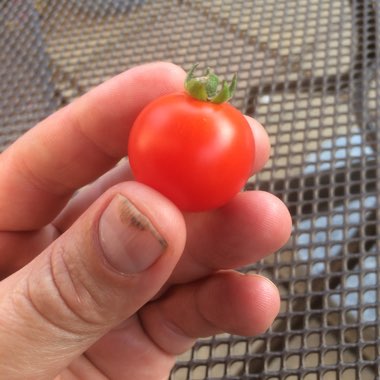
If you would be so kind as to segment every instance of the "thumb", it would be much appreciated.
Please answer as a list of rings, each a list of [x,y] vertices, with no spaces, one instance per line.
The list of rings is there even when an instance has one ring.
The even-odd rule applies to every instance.
[[[185,224],[181,213],[166,199],[154,191],[142,185],[131,182],[118,185],[110,190],[99,199],[78,219],[74,225],[52,244],[37,258],[18,272],[0,283],[0,372],[5,379],[52,379],[88,348],[111,329],[132,315],[156,294],[171,274],[184,248],[185,236]]]

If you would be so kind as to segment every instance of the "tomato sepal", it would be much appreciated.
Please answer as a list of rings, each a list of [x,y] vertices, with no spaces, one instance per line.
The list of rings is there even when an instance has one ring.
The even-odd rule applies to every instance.
[[[237,74],[235,73],[229,85],[224,79],[218,92],[220,81],[217,75],[209,68],[207,68],[206,73],[200,77],[195,77],[194,74],[198,64],[194,64],[187,74],[185,81],[185,90],[189,95],[198,100],[219,104],[226,102],[232,98],[236,89],[237,83]]]

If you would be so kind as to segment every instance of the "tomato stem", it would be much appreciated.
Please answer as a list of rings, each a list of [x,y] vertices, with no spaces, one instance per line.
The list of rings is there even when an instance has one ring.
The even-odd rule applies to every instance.
[[[223,103],[231,99],[236,89],[237,81],[237,74],[235,73],[230,84],[223,80],[220,87],[220,81],[217,75],[213,72],[211,68],[207,68],[204,76],[198,77],[194,77],[194,72],[199,64],[194,64],[187,74],[185,81],[185,89],[188,94],[194,98],[202,101],[206,101],[218,104]]]

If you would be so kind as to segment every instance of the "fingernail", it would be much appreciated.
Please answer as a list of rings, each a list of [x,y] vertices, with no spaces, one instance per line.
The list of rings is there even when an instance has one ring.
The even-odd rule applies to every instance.
[[[167,247],[167,243],[147,217],[140,212],[134,204],[125,197],[121,195],[117,195],[110,203],[101,216],[99,224],[99,232],[100,242],[107,260],[117,271],[127,274],[132,274],[142,272],[148,268],[160,257]]]

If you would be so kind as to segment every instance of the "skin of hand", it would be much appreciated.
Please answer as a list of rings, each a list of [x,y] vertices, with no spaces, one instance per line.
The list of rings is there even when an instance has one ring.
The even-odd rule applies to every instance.
[[[259,191],[239,193],[229,204],[217,210],[203,213],[183,214],[167,199],[153,190],[134,181],[125,156],[129,129],[137,115],[148,102],[163,94],[182,90],[185,72],[171,63],[158,62],[135,67],[109,80],[47,118],[22,136],[0,155],[0,369],[1,377],[9,380],[80,379],[127,379],[162,380],[167,378],[177,355],[191,348],[196,338],[224,332],[251,336],[265,331],[277,315],[280,303],[278,290],[270,281],[259,275],[243,275],[233,270],[256,261],[277,250],[289,239],[292,221],[285,205],[271,194]],[[255,173],[263,167],[269,156],[269,140],[262,126],[256,121],[247,117],[255,136],[256,146]]]

